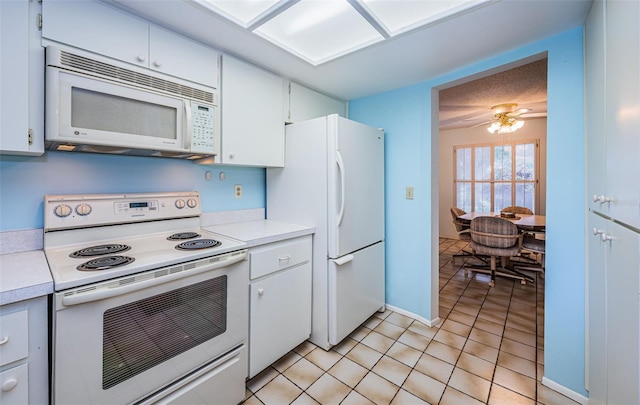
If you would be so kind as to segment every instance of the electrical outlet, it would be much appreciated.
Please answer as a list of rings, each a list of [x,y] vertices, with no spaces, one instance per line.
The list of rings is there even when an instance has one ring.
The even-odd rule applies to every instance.
[[[413,200],[414,198],[414,187],[410,186],[408,186],[406,187],[405,198],[409,200]]]
[[[238,184],[237,183],[234,187],[234,194],[235,198],[242,198],[242,185]]]

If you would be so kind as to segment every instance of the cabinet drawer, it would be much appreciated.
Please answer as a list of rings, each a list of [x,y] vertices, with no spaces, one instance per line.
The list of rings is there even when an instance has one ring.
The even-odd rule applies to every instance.
[[[262,276],[306,262],[311,260],[311,236],[308,236],[292,240],[274,243],[254,249],[250,253],[251,270],[250,275],[251,280],[258,278]]]
[[[28,312],[27,309],[0,316],[0,366],[28,357]]]
[[[3,371],[0,375],[0,402],[4,405],[19,405],[28,404],[28,367],[26,363],[19,366]]]

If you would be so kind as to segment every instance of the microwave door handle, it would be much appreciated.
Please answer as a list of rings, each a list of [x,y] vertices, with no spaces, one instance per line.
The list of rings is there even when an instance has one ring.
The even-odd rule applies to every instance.
[[[183,141],[184,143],[183,148],[186,150],[191,150],[191,145],[192,123],[192,116],[191,101],[184,101],[183,106],[184,104],[184,118],[185,118],[183,127],[185,128],[183,132],[184,136]]]

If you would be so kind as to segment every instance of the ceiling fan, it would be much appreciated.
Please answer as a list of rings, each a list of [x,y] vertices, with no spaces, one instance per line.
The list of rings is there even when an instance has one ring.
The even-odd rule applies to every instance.
[[[527,118],[542,117],[546,117],[547,113],[531,113],[529,108],[522,108],[518,109],[518,104],[514,103],[505,103],[492,106],[493,117],[492,119],[473,126],[472,128],[488,124],[490,124],[487,129],[491,133],[497,133],[501,134],[514,132],[519,129],[524,125],[523,119]]]

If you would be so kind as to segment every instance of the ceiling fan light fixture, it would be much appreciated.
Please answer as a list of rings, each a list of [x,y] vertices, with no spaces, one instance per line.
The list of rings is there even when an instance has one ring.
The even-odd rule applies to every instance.
[[[519,119],[521,114],[530,111],[529,109],[522,109],[516,110],[518,104],[514,103],[504,103],[492,107],[495,121],[487,128],[488,132],[502,134],[514,132],[523,127],[524,121]]]
[[[502,120],[493,122],[487,129],[487,131],[493,134],[496,133],[500,134],[511,133],[516,131],[524,126],[524,121],[512,119],[513,120]]]

